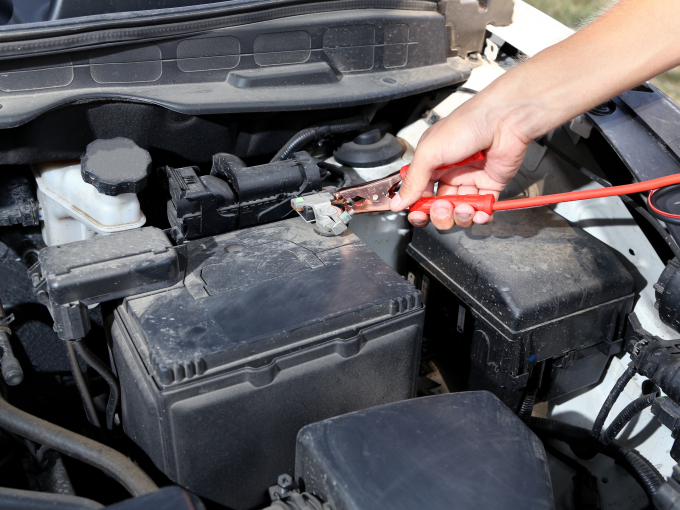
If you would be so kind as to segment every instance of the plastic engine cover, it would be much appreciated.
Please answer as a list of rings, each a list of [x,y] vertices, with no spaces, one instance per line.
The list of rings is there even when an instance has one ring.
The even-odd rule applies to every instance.
[[[428,304],[425,335],[428,340],[447,339],[432,347],[457,367],[451,371],[458,385],[471,390],[485,389],[491,391],[517,412],[527,389],[538,390],[538,401],[555,398],[598,381],[609,357],[621,350],[624,321],[633,304],[633,278],[609,247],[545,207],[521,211],[499,212],[491,224],[440,232],[431,226],[416,231],[407,251],[414,261],[409,278],[422,289],[424,302]]]
[[[418,292],[351,233],[333,238],[319,236],[300,217],[187,243],[187,266],[183,281],[168,289],[127,298],[117,310],[113,328],[114,356],[121,383],[123,428],[171,480],[199,495],[235,509],[246,509],[265,504],[268,487],[275,484],[279,474],[293,472],[296,434],[305,425],[342,414],[415,396],[424,312]]]
[[[440,510],[549,510],[554,508],[546,455],[539,439],[499,400],[489,392],[468,392],[428,397],[372,408],[307,426],[298,435],[295,478],[306,490],[330,504],[332,510],[412,510],[417,509]]]

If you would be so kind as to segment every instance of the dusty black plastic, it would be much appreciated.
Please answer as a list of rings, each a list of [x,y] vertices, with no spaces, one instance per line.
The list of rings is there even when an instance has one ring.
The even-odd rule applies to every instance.
[[[497,213],[492,224],[440,233],[432,227],[417,229],[407,251],[418,264],[414,268],[418,284],[427,286],[428,319],[425,329],[432,328],[427,338],[445,337],[448,341],[441,346],[449,360],[457,366],[456,375],[471,389],[487,389],[495,393],[511,408],[517,410],[532,370],[538,363],[545,362],[544,380],[539,393],[553,397],[564,394],[596,381],[606,360],[614,351],[609,348],[622,337],[624,321],[633,304],[633,278],[607,246],[546,208]],[[597,353],[578,352],[598,344],[602,359],[597,362]],[[564,371],[567,367],[575,373],[567,377]]]
[[[7,168],[4,173],[0,182],[0,226],[5,227],[13,225],[30,226],[39,226],[39,205],[36,196],[35,180],[29,171],[24,167],[16,168]]]
[[[167,204],[168,220],[174,229],[176,240],[183,239],[192,239],[204,236],[231,231],[238,227],[239,213],[235,195],[228,183],[215,176],[198,176],[196,167],[189,167],[176,169],[166,166],[166,175],[168,179],[168,186],[171,197]]]
[[[347,166],[361,168],[368,168],[386,165],[399,159],[404,152],[404,148],[394,135],[388,133],[382,134],[378,128],[362,133],[349,142],[342,144],[334,153],[334,158],[340,163]]]
[[[482,508],[492,510],[549,510],[554,508],[547,458],[540,440],[497,398],[489,392],[465,392],[414,399],[361,411],[307,426],[298,433],[295,478],[308,491],[328,503],[333,510],[373,510],[377,509],[408,510],[426,508],[432,510],[477,510]]]
[[[302,194],[321,190],[320,171],[315,160],[306,152],[292,153],[290,159],[257,166],[249,167],[240,159],[230,154],[220,153],[214,155],[211,175],[199,177],[195,166],[177,169],[167,167],[166,172],[171,199],[167,205],[168,220],[173,228],[172,234],[177,242],[230,231],[235,229],[283,219],[294,214],[289,201]]]
[[[370,2],[357,9],[357,2],[340,1],[302,5],[300,16],[283,9],[278,18],[267,10],[223,20],[220,30],[206,31],[216,19],[204,20],[189,35],[171,34],[158,40],[135,43],[130,31],[126,31],[129,41],[121,45],[96,48],[46,55],[37,56],[0,61],[0,128],[18,126],[47,111],[83,98],[122,99],[158,104],[184,114],[199,115],[219,113],[287,111],[304,109],[345,107],[384,101],[459,83],[466,79],[475,64],[460,58],[447,58],[444,17],[435,11],[436,5],[430,2],[404,2],[409,8],[390,8],[391,1],[381,0],[371,9]],[[162,28],[155,23],[152,30],[157,35]],[[10,44],[0,42],[0,54]],[[87,34],[91,41],[97,33]],[[50,49],[57,43],[51,39]]]
[[[266,503],[267,490],[282,472],[293,473],[296,434],[304,425],[349,412],[414,396],[422,329],[423,311],[419,293],[351,233],[332,238],[317,236],[311,225],[298,218],[187,242],[188,260],[184,282],[169,289],[126,299],[117,310],[113,327],[114,355],[122,390],[122,422],[125,431],[173,481],[206,498],[239,510]]]
[[[126,138],[118,137],[111,139],[100,139],[89,144],[84,155],[81,160],[81,174],[84,181],[91,184],[101,193],[111,196],[115,196],[125,193],[139,193],[146,186],[147,178],[151,168],[151,157],[147,151],[137,146],[133,141]]]
[[[137,293],[166,287],[175,284],[181,277],[177,252],[163,232],[155,227],[146,227],[76,242],[48,247],[40,251],[37,262],[29,271],[35,294],[41,303],[47,306],[54,320],[54,329],[62,340],[82,339],[90,328],[87,305],[116,299]]]

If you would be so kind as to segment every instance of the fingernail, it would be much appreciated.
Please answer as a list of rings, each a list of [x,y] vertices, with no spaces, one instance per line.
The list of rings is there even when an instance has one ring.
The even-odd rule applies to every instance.
[[[471,215],[467,214],[458,214],[457,217],[459,220],[464,222],[467,221],[471,218]]]
[[[445,219],[449,214],[449,210],[445,208],[435,208],[433,212],[435,216],[441,219]]]
[[[392,207],[396,207],[400,204],[401,200],[399,193],[395,193],[395,194],[390,203],[391,208]]]
[[[426,224],[426,221],[422,220],[413,220],[412,223],[415,226],[422,226]]]

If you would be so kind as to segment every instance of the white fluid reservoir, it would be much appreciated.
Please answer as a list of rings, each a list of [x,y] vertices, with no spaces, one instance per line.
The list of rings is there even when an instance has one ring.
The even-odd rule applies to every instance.
[[[44,162],[34,166],[33,170],[38,188],[37,194],[40,205],[40,215],[43,239],[48,246],[63,244],[143,226],[146,220],[141,210],[139,201],[135,193],[125,193],[115,196],[109,196],[101,193],[92,185],[85,182],[82,177],[80,160],[70,161]]]

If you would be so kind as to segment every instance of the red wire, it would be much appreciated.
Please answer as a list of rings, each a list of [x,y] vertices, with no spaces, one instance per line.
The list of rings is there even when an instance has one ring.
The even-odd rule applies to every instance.
[[[596,198],[622,195],[647,191],[656,190],[660,188],[680,183],[680,173],[668,176],[628,185],[615,186],[583,191],[577,191],[532,198],[508,200],[493,203],[493,211],[520,209],[547,205],[565,202]],[[680,218],[680,215],[673,215],[654,209],[660,214],[671,217]]]

